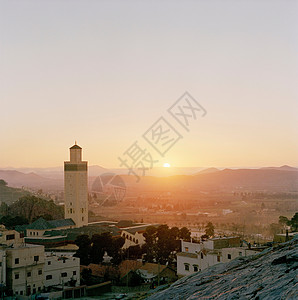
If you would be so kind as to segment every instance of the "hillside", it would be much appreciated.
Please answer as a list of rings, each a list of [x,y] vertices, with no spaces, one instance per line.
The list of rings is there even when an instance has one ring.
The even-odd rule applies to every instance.
[[[34,188],[55,189],[62,189],[63,185],[63,180],[48,178],[43,177],[32,172],[30,173],[24,173],[14,170],[0,170],[0,179],[4,179],[8,184],[9,186],[14,187],[22,187],[22,186]]]
[[[261,253],[255,256],[245,257],[241,257],[225,264],[219,264],[194,275],[184,277],[176,282],[166,290],[155,294],[148,298],[151,300],[180,299],[178,300],[189,299],[219,299],[223,300],[228,299],[266,299],[270,300],[281,299],[298,299],[298,291],[297,287],[298,281],[297,275],[298,261],[298,237],[297,234],[294,240],[280,245],[275,248],[268,248]]]
[[[136,192],[143,191],[167,191],[194,192],[210,190],[230,191],[248,189],[252,191],[287,192],[298,192],[298,169],[286,166],[275,168],[247,169],[230,169],[218,170],[214,168],[207,169],[193,175],[177,175],[171,176],[166,174],[162,177],[148,176],[142,177],[139,183],[136,183],[136,179],[134,176],[122,175],[127,187]],[[24,173],[16,170],[0,170],[0,179],[4,179],[11,187],[20,187],[24,186],[32,188],[41,188],[44,190],[63,190],[63,170],[53,172],[49,170],[41,172],[39,169],[38,174],[32,172],[28,173]],[[90,166],[89,171],[89,189],[92,189],[92,183],[98,175],[109,171],[99,166]],[[163,170],[166,172],[170,170]]]
[[[5,185],[0,183],[0,202],[4,202],[9,205],[16,201],[21,197],[25,196],[30,195],[30,193],[21,189],[9,187]]]
[[[151,191],[169,191],[173,192],[177,191],[184,192],[195,192],[212,190],[231,191],[248,189],[252,191],[286,192],[298,192],[298,171],[289,171],[265,169],[236,169],[238,170],[227,169],[223,170],[209,173],[200,173],[193,176],[182,175],[172,176],[160,178],[147,176],[141,178],[140,182],[136,184],[136,180],[134,176],[123,176],[127,186],[134,190]]]

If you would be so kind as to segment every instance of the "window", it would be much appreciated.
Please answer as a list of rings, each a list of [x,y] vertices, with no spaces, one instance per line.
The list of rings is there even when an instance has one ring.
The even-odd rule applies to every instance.
[[[189,264],[184,264],[186,272],[187,271],[189,271]]]
[[[194,272],[198,272],[198,265],[193,265]]]
[[[220,256],[217,256],[217,262],[220,262]]]
[[[73,271],[73,275],[76,275],[76,271]]]
[[[19,258],[15,258],[15,264],[19,264]]]
[[[204,257],[202,252],[201,255],[201,259],[205,258]]]
[[[31,272],[27,272],[27,277],[31,277]]]
[[[34,256],[34,260],[35,262],[39,261],[39,256]]]
[[[20,291],[20,295],[23,295],[23,291]]]
[[[63,259],[63,263],[67,262],[65,261],[67,260]]]
[[[2,266],[2,262],[0,262],[0,268]]]
[[[138,239],[136,239],[136,244],[138,244]]]
[[[19,273],[15,273],[15,279],[19,279]]]
[[[41,291],[41,287],[38,287],[38,291]]]
[[[67,273],[66,272],[62,272],[64,273],[61,273],[61,277],[67,277]]]
[[[84,217],[82,217],[82,221],[84,221]]]
[[[52,275],[47,275],[46,278],[46,280],[51,280],[52,279]]]
[[[13,234],[8,234],[10,235],[6,235],[6,240],[11,240],[15,239],[15,235]]]
[[[227,258],[228,256],[228,259],[231,259],[231,254],[228,254]]]
[[[42,270],[40,270],[42,269],[38,270],[38,275],[42,275]]]
[[[185,252],[188,252],[189,250],[189,248],[187,247],[185,247]]]
[[[51,265],[51,261],[48,261],[48,265]]]
[[[242,252],[239,252],[239,256],[242,256]]]

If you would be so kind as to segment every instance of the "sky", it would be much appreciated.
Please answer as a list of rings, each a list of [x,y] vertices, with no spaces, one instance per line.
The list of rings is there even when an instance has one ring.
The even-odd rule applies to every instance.
[[[93,165],[97,164],[108,168],[120,166],[119,157],[125,157],[135,142],[156,161],[156,166],[160,166],[166,162],[176,167],[253,167],[287,165],[298,166],[298,91],[297,86],[298,54],[298,1],[240,1],[236,0],[216,1],[142,1],[42,0],[31,1],[1,0],[0,8],[0,167],[43,167],[60,166],[69,156],[69,149],[76,141],[83,149],[83,158]],[[142,136],[160,117],[164,117],[181,137],[162,157]],[[193,119],[187,131],[167,111],[187,90],[207,112],[205,116]]]

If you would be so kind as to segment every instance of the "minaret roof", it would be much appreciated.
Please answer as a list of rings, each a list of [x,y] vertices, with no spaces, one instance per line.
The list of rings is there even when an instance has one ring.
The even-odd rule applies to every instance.
[[[74,145],[69,149],[83,149],[81,147],[76,144]]]

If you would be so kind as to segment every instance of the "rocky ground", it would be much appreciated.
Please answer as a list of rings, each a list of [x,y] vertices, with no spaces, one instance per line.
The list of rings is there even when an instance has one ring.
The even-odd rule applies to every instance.
[[[184,277],[176,282],[167,289],[146,298],[152,300],[180,299],[178,300],[189,299],[266,299],[270,300],[281,299],[298,299],[298,276],[297,272],[298,264],[298,234],[292,241],[269,248],[254,256],[248,257],[240,257],[226,264],[218,264],[199,273]]]

